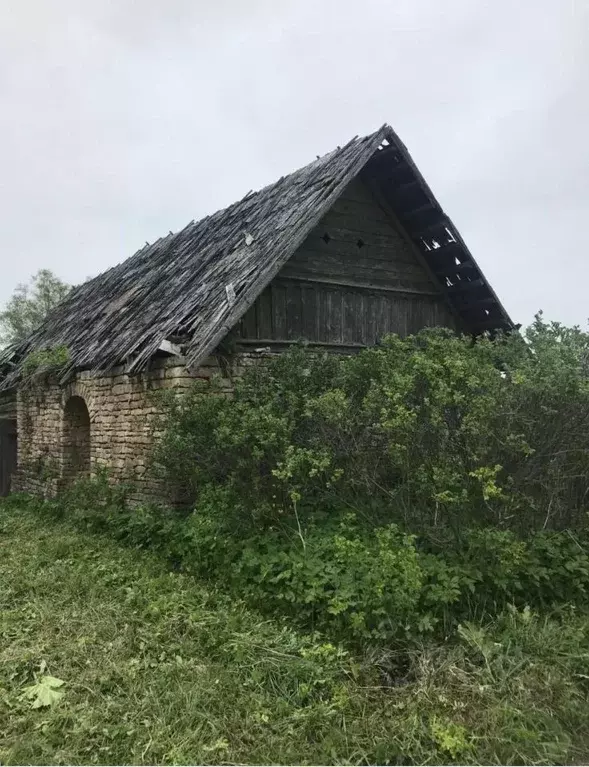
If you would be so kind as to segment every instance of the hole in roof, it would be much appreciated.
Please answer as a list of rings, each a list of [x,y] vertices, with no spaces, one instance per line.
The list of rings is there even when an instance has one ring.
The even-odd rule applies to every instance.
[[[356,244],[359,249],[363,247],[364,247],[365,243],[361,238],[359,238]]]
[[[383,138],[382,145],[385,146],[389,146],[389,141],[385,138],[384,140]]]
[[[325,232],[321,239],[327,244],[329,243],[332,238],[330,236],[327,232]]]

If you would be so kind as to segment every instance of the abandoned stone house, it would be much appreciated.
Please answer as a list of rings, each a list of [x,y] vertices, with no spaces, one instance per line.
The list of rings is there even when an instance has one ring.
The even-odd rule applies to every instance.
[[[134,482],[139,498],[155,492],[149,471],[150,421],[156,411],[148,392],[162,387],[187,388],[193,379],[219,374],[226,380],[254,357],[282,350],[302,339],[319,348],[347,352],[377,343],[385,333],[410,334],[425,326],[448,326],[467,333],[513,329],[513,324],[450,219],[445,214],[398,136],[387,124],[372,135],[354,140],[227,208],[145,246],[132,257],[73,290],[29,339],[0,359],[0,493],[13,489],[37,492],[45,479],[44,468],[50,463],[58,482],[106,465],[114,477]],[[69,359],[56,378],[47,377],[33,388],[24,389],[23,372],[32,353],[66,346]],[[223,341],[231,333],[232,342],[231,368],[221,364]]]

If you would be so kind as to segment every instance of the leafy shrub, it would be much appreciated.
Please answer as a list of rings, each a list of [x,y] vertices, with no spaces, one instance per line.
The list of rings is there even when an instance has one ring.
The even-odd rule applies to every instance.
[[[471,528],[459,540],[436,548],[430,539],[404,533],[397,524],[370,526],[351,512],[309,516],[298,525],[276,527],[241,535],[231,534],[225,511],[228,498],[222,488],[208,494],[200,506],[188,514],[157,506],[127,507],[123,488],[111,485],[105,475],[76,483],[54,501],[28,501],[45,515],[64,517],[86,532],[107,533],[128,546],[157,551],[172,567],[218,583],[267,614],[287,615],[305,629],[318,630],[332,639],[356,645],[411,641],[430,635],[443,637],[454,631],[460,622],[492,616],[511,606],[554,610],[570,604],[584,610],[589,606],[589,539],[569,531],[540,531],[523,540],[512,532],[489,528]]]
[[[326,630],[340,638],[351,640],[386,639],[402,634],[415,615],[422,585],[422,575],[412,537],[401,532],[395,524],[369,531],[358,530],[351,519],[343,521],[335,530],[326,530],[324,526],[315,526],[291,541],[276,533],[268,532],[247,540],[232,568],[232,576],[236,584],[242,584],[242,592],[252,601],[262,598],[267,607],[294,616],[306,625]]]
[[[524,340],[518,335],[493,340],[458,337],[448,331],[430,328],[404,340],[391,335],[382,345],[350,357],[312,353],[301,347],[251,370],[236,384],[234,396],[202,396],[207,390],[199,385],[186,398],[170,398],[155,459],[170,487],[180,487],[187,505],[198,504],[211,486],[224,488],[233,497],[235,525],[259,530],[310,510],[335,506],[356,509],[379,525],[399,521],[419,534],[435,528],[435,536],[459,537],[469,525],[490,525],[519,532],[584,525],[589,504],[589,336],[578,329],[544,323],[539,315]]]
[[[176,508],[127,508],[124,488],[111,486],[104,475],[68,490],[57,505],[86,530],[107,530],[129,545],[156,548],[174,566],[222,582],[264,610],[288,614],[303,624],[345,641],[383,644],[434,633],[444,635],[474,616],[493,615],[509,606],[538,608],[587,605],[589,589],[589,532],[586,526],[589,492],[589,345],[587,333],[543,322],[540,315],[523,340],[520,336],[472,341],[443,330],[426,330],[405,340],[390,336],[383,345],[351,357],[314,354],[301,347],[253,369],[237,382],[233,398],[202,384],[181,398],[167,393],[156,460],[174,498],[183,502]]]

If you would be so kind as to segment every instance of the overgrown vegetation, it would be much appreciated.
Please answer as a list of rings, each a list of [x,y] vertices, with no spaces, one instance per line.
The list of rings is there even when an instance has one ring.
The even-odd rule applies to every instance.
[[[170,572],[153,554],[123,548],[101,536],[89,536],[54,518],[55,507],[14,499],[0,506],[0,761],[4,764],[116,764],[207,763],[310,764],[585,763],[589,755],[587,689],[589,646],[589,619],[571,608],[549,615],[511,608],[489,620],[466,622],[442,643],[425,641],[353,652],[318,635],[296,631],[282,620],[266,620],[240,602],[182,573]],[[46,690],[61,693],[58,700]]]
[[[106,534],[130,547],[156,552],[187,588],[224,592],[219,608],[263,615],[277,638],[272,653],[299,646],[316,660],[315,672],[328,688],[306,678],[301,688],[318,692],[309,731],[305,705],[289,687],[299,662],[284,660],[290,708],[257,689],[269,711],[283,711],[290,724],[269,725],[249,755],[218,727],[224,750],[208,757],[193,738],[187,760],[403,763],[560,763],[587,759],[589,652],[589,336],[580,330],[547,323],[539,315],[524,336],[474,340],[430,329],[404,341],[395,337],[352,358],[313,354],[302,347],[248,371],[230,398],[214,385],[199,385],[181,399],[167,393],[155,459],[159,475],[175,505],[128,507],[127,488],[110,484],[104,473],[73,486],[54,501],[14,500],[64,531],[64,521],[85,533]],[[36,695],[44,672],[22,681]],[[66,677],[49,666],[50,676]],[[55,686],[45,696],[63,692]]]
[[[236,384],[234,397],[203,396],[206,390],[196,387],[188,397],[169,400],[157,461],[169,486],[186,501],[186,516],[177,525],[179,559],[199,574],[220,577],[251,598],[345,639],[386,641],[429,631],[445,632],[475,610],[492,614],[509,603],[548,606],[561,603],[585,604],[589,582],[587,515],[589,500],[589,336],[578,329],[545,323],[540,315],[524,336],[472,341],[441,330],[427,330],[410,339],[389,338],[384,345],[351,358],[311,354],[302,348],[252,370]]]
[[[65,367],[70,359],[70,353],[68,348],[64,345],[44,349],[40,349],[29,353],[25,358],[22,365],[21,380],[21,387],[25,387],[29,384],[42,378],[57,373]]]

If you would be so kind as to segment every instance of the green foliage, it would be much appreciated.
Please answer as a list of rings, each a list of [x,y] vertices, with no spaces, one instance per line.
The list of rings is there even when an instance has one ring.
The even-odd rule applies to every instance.
[[[261,618],[258,612],[183,573],[170,572],[149,552],[121,548],[103,536],[77,532],[66,520],[53,519],[59,510],[50,504],[35,506],[16,496],[0,503],[0,757],[1,764],[218,764],[585,764],[589,758],[589,620],[586,613],[570,609],[551,614],[513,607],[486,621],[471,617],[439,642],[427,641],[354,653],[316,634],[298,632],[281,620]],[[67,683],[52,690],[67,692],[57,705],[34,707],[23,691],[50,674]],[[108,513],[102,505],[95,516]]]
[[[569,603],[585,608],[588,599],[589,419],[589,337],[579,329],[544,323],[540,314],[525,335],[473,341],[442,330],[426,330],[409,339],[388,338],[382,346],[351,357],[312,354],[302,346],[246,373],[230,399],[212,387],[199,386],[182,399],[169,394],[156,459],[164,478],[186,505],[168,531],[176,549],[174,560],[205,577],[220,578],[251,600],[350,642],[380,642],[449,631],[470,615],[492,615],[509,604],[543,607]]]
[[[41,270],[34,275],[29,284],[22,284],[18,285],[3,311],[0,314],[0,344],[15,344],[22,341],[34,331],[42,322],[47,314],[66,297],[71,288],[59,280],[50,270]]]
[[[406,340],[395,338],[351,358],[312,354],[302,347],[249,371],[230,398],[213,384],[196,386],[184,398],[166,393],[155,461],[176,505],[131,507],[127,488],[112,484],[105,473],[70,486],[58,499],[42,502],[15,497],[3,507],[33,512],[45,523],[110,536],[136,550],[154,550],[168,563],[170,582],[189,592],[176,601],[166,581],[157,581],[162,592],[139,598],[134,576],[111,581],[132,614],[139,602],[134,629],[146,646],[138,653],[133,643],[134,673],[166,666],[166,685],[187,672],[185,657],[215,656],[214,678],[224,680],[203,708],[213,728],[190,722],[192,734],[170,739],[163,724],[158,730],[163,743],[191,743],[190,747],[149,746],[149,759],[201,761],[301,761],[387,763],[561,763],[586,758],[589,634],[589,430],[589,338],[583,331],[545,323],[539,315],[524,337],[471,340],[433,329]],[[68,683],[68,693],[51,715],[76,702],[72,670],[51,662]],[[190,649],[168,632],[168,624],[186,627],[186,614],[199,613],[189,632]],[[109,723],[125,745],[104,753],[136,759],[143,754]],[[200,608],[206,582],[223,619]],[[247,620],[238,640],[228,627],[233,610]],[[248,725],[247,736],[228,711],[234,704]],[[166,711],[177,711],[162,683]],[[30,670],[17,689],[38,680]],[[211,676],[200,682],[188,675],[191,686],[214,683]],[[151,651],[154,633],[161,645]],[[138,732],[136,715],[127,718]]]
[[[512,605],[553,610],[571,604],[584,611],[589,605],[589,535],[568,531],[540,531],[522,539],[511,531],[480,527],[468,529],[459,540],[438,541],[403,532],[397,524],[367,526],[364,519],[352,513],[309,514],[298,522],[247,532],[245,526],[237,534],[232,528],[233,499],[223,488],[210,489],[197,508],[187,513],[155,505],[129,506],[126,499],[128,488],[110,482],[105,472],[72,485],[56,499],[45,501],[16,499],[37,508],[42,515],[52,518],[66,518],[84,532],[106,533],[128,546],[159,552],[174,570],[181,570],[224,587],[268,615],[288,616],[303,629],[319,630],[332,639],[357,647],[413,641],[430,636],[444,637],[470,618],[490,617]]]
[[[301,539],[293,538],[290,542],[272,532],[248,539],[234,561],[231,571],[235,586],[253,603],[262,596],[266,608],[291,615],[305,625],[325,630],[340,639],[358,642],[369,639],[385,640],[401,633],[414,616],[420,594],[422,575],[412,537],[401,533],[395,524],[380,528],[369,534],[345,520],[333,530],[326,530],[323,524],[305,530]]]
[[[237,383],[232,399],[201,385],[181,400],[170,398],[156,458],[164,477],[186,503],[198,505],[211,486],[224,488],[237,502],[232,522],[240,528],[270,526],[301,515],[306,509],[353,508],[378,524],[396,521],[421,534],[428,530],[446,537],[459,537],[468,525],[491,525],[520,533],[585,524],[589,501],[587,486],[589,464],[589,336],[578,329],[544,323],[539,315],[523,341],[518,335],[495,340],[458,337],[447,331],[430,329],[404,340],[391,336],[381,346],[350,357],[314,354],[300,347],[250,371]]]
[[[25,358],[22,365],[22,380],[26,383],[47,375],[58,372],[66,366],[70,359],[70,353],[66,346],[61,345],[53,348],[42,349],[29,353]]]
[[[589,598],[589,531],[586,525],[589,440],[582,425],[589,408],[587,377],[587,337],[579,331],[544,324],[539,316],[524,344],[520,337],[473,341],[442,331],[425,331],[410,339],[389,338],[384,346],[349,358],[315,355],[302,348],[253,369],[238,383],[232,399],[201,383],[182,399],[168,393],[156,459],[172,495],[183,502],[178,508],[127,508],[124,487],[114,486],[102,475],[74,486],[53,505],[87,531],[108,532],[132,547],[157,549],[175,567],[220,583],[269,614],[289,615],[303,627],[318,630],[349,645],[382,644],[426,636],[442,636],[473,616],[493,615],[511,605],[550,609],[566,603],[585,609]],[[578,442],[580,450],[545,453],[544,442],[557,445]],[[540,428],[549,417],[550,435]]]
[[[53,706],[63,698],[64,692],[60,689],[66,682],[50,675],[42,674],[36,678],[35,683],[24,688],[23,693],[23,698],[29,700],[32,709],[47,707]]]

